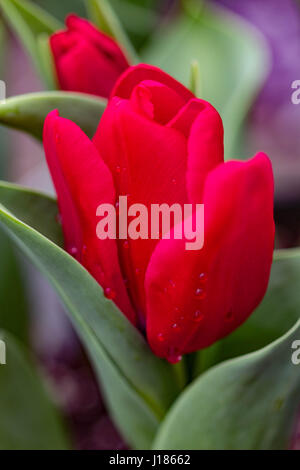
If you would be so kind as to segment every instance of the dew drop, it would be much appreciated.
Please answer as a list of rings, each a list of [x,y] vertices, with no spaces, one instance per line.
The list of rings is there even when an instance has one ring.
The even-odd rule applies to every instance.
[[[116,168],[116,173],[120,173],[121,172],[121,168],[122,167],[118,166]]]
[[[208,278],[208,277],[207,273],[203,272],[201,273],[200,273],[198,277],[201,282],[206,282]]]
[[[138,268],[135,269],[135,273],[138,277],[141,273],[141,270]]]
[[[164,342],[165,340],[165,338],[163,334],[161,333],[160,332],[157,336],[158,341],[160,342]]]
[[[195,294],[198,299],[203,300],[206,296],[206,291],[205,293],[204,289],[200,288],[197,288],[195,292]]]
[[[129,244],[128,240],[127,240],[123,242],[123,247],[124,249],[128,249],[129,248]]]
[[[180,326],[177,324],[179,323],[175,323],[172,325],[172,329],[175,331],[179,331],[180,330]]]
[[[75,247],[71,247],[70,251],[71,255],[75,256],[78,252],[78,249]]]
[[[172,180],[172,184],[176,185],[177,183],[177,181],[174,177]]]
[[[105,297],[110,300],[111,300],[115,299],[116,295],[115,291],[112,289],[108,287],[106,289],[105,287],[104,293]]]
[[[56,144],[57,143],[61,142],[60,141],[60,135],[57,133],[55,137]]]
[[[171,288],[175,288],[176,287],[176,283],[172,280],[169,280],[169,285]]]
[[[82,249],[82,255],[85,255],[87,251],[87,247],[85,244]]]
[[[170,363],[175,364],[181,361],[182,357],[176,348],[169,348],[167,359]]]
[[[194,322],[199,323],[203,321],[204,319],[204,314],[199,310],[198,310],[194,313],[193,318]]]

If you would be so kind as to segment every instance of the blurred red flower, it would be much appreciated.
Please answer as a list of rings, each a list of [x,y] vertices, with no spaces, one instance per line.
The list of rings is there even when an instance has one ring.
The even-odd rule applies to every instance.
[[[59,85],[62,90],[86,93],[95,95],[107,98],[109,95],[116,81],[129,64],[124,54],[118,44],[111,38],[99,30],[90,22],[75,15],[69,15],[66,20],[67,30],[55,33],[50,38],[50,44],[54,59]]]
[[[93,142],[72,122],[60,117],[56,111],[50,113],[45,122],[44,143],[47,160],[57,192],[65,239],[65,247],[94,277],[102,286],[107,297],[113,300],[134,325],[146,331],[148,341],[155,354],[176,363],[182,354],[189,353],[208,346],[231,332],[247,319],[263,298],[267,287],[271,267],[274,238],[273,203],[273,176],[271,164],[267,156],[261,153],[246,162],[236,161],[224,162],[222,121],[216,110],[207,102],[197,98],[181,84],[157,68],[142,64],[128,69],[117,82]],[[205,242],[202,250],[187,252],[184,239],[99,240],[96,235],[96,210],[100,203],[114,204],[119,195],[128,195],[131,204],[141,203],[148,207],[152,204],[203,203],[205,212]]]

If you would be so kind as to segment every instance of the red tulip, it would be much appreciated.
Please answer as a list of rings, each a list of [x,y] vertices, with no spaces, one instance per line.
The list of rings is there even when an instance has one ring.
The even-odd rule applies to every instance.
[[[115,41],[92,25],[89,21],[80,18],[74,15],[69,15],[66,20],[67,30],[53,34],[50,39],[50,44],[53,55],[56,68],[59,85],[62,90],[86,93],[95,95],[107,98],[120,75],[129,67],[128,61],[118,45]]]
[[[93,142],[73,123],[52,112],[45,120],[44,143],[47,159],[58,196],[67,250],[81,262],[103,287],[107,297],[112,299],[131,321],[146,332],[149,343],[154,353],[173,362],[179,361],[181,355],[206,347],[231,332],[244,322],[261,301],[266,291],[271,267],[274,238],[273,203],[273,178],[271,165],[267,156],[261,153],[248,161],[223,162],[223,128],[220,116],[210,104],[197,98],[178,82],[157,68],[145,65],[140,65],[126,70],[116,85]],[[150,204],[203,203],[205,212],[205,241],[202,250],[186,251],[185,239],[99,240],[96,236],[96,209],[102,202],[114,203],[119,195],[128,195],[131,204],[140,203],[150,208]]]

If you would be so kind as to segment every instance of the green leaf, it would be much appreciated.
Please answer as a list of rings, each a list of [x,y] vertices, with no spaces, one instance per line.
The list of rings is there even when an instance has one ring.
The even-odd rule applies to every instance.
[[[260,305],[245,323],[234,332],[227,337],[206,350],[197,352],[197,360],[195,376],[213,365],[228,359],[257,350],[267,345],[287,332],[300,318],[300,301],[299,290],[300,268],[300,249],[289,249],[291,250],[275,251],[268,290],[265,297]]]
[[[192,11],[185,11],[176,19],[170,22],[156,35],[143,54],[142,60],[160,67],[188,86],[191,61],[195,60],[199,62],[203,95],[200,97],[209,101],[217,108],[221,115],[224,123],[225,137],[225,155],[228,159],[245,157],[237,152],[237,146],[240,130],[251,105],[268,72],[269,56],[265,43],[255,30],[247,23],[237,16],[215,6],[210,6],[209,2],[201,3],[197,1]]]
[[[287,449],[290,445],[299,407],[300,385],[300,366],[292,363],[292,345],[294,341],[300,339],[300,320],[293,329],[280,339],[260,351],[224,363],[210,370],[200,377],[189,387],[181,395],[170,411],[160,429],[154,445],[154,449],[175,449],[252,450],[257,449],[274,450]]]
[[[113,417],[129,444],[136,448],[148,448],[164,415],[177,394],[179,387],[174,367],[156,357],[150,350],[144,339],[112,302],[104,298],[102,289],[83,267],[64,251],[51,241],[57,237],[53,224],[55,223],[53,200],[36,193],[5,183],[0,184],[0,223],[20,248],[37,266],[47,277],[57,291],[90,355],[96,370],[101,378],[100,382]]]
[[[53,86],[54,75],[52,70],[52,77],[49,73],[49,70],[45,69],[45,64],[39,46],[40,36],[42,35],[48,37],[54,32],[63,28],[63,25],[57,20],[42,9],[28,0],[1,0],[0,5],[0,11],[17,36],[24,45],[31,57],[37,69],[45,80],[48,86]]]
[[[4,329],[11,333],[20,340],[25,343],[27,343],[29,338],[28,333],[28,308],[24,285],[24,280],[22,275],[17,257],[11,242],[5,233],[1,232],[0,235],[0,329]]]
[[[69,443],[60,418],[45,389],[26,350],[9,333],[0,331],[0,348],[6,359],[6,365],[0,364],[0,450],[61,450],[69,448]]]
[[[61,116],[72,120],[92,139],[106,106],[106,100],[81,93],[72,93],[66,92],[54,91],[52,92],[44,92],[21,95],[7,99],[0,107],[0,124],[24,131],[41,140],[42,136],[44,121],[48,113],[54,109],[58,109]]]
[[[106,0],[86,0],[86,3],[90,19],[99,27],[99,29],[112,37],[118,42],[120,46],[123,50],[129,62],[133,65],[139,62],[135,51],[118,17],[115,13],[110,3]]]

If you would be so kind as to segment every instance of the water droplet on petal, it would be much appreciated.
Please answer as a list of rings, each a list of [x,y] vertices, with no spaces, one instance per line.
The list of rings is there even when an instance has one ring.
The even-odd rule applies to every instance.
[[[180,330],[180,326],[177,324],[179,323],[175,323],[172,325],[172,329],[175,331],[179,331]]]
[[[174,177],[172,180],[172,184],[176,185],[177,183],[177,181]]]
[[[205,293],[204,289],[200,288],[197,288],[195,292],[195,294],[198,299],[203,300],[206,296],[206,291]]]
[[[120,173],[121,172],[121,168],[122,167],[118,166],[116,168],[116,173]]]
[[[198,277],[201,282],[206,282],[208,278],[208,277],[207,273],[203,272],[201,273],[200,273]]]
[[[160,342],[164,342],[165,340],[165,338],[163,334],[161,333],[160,332],[157,336],[158,341]]]
[[[127,240],[123,242],[123,247],[124,249],[128,249],[129,248],[129,244],[128,240]]]
[[[172,280],[169,280],[169,285],[171,288],[175,288],[176,287],[176,283]]]
[[[108,287],[106,289],[105,287],[104,293],[105,297],[110,300],[111,300],[115,299],[116,295],[115,291],[112,289]]]
[[[170,348],[168,352],[168,354],[167,359],[170,363],[175,364],[181,361],[182,357],[182,356],[176,348]]]
[[[60,135],[57,133],[55,137],[56,144],[57,143],[61,142],[60,141]]]
[[[135,269],[135,273],[138,277],[141,273],[141,270],[138,268]]]
[[[194,322],[199,323],[204,320],[204,314],[199,310],[198,310],[194,313],[193,318]]]
[[[78,249],[75,247],[71,247],[70,251],[71,255],[75,256],[78,252]]]

